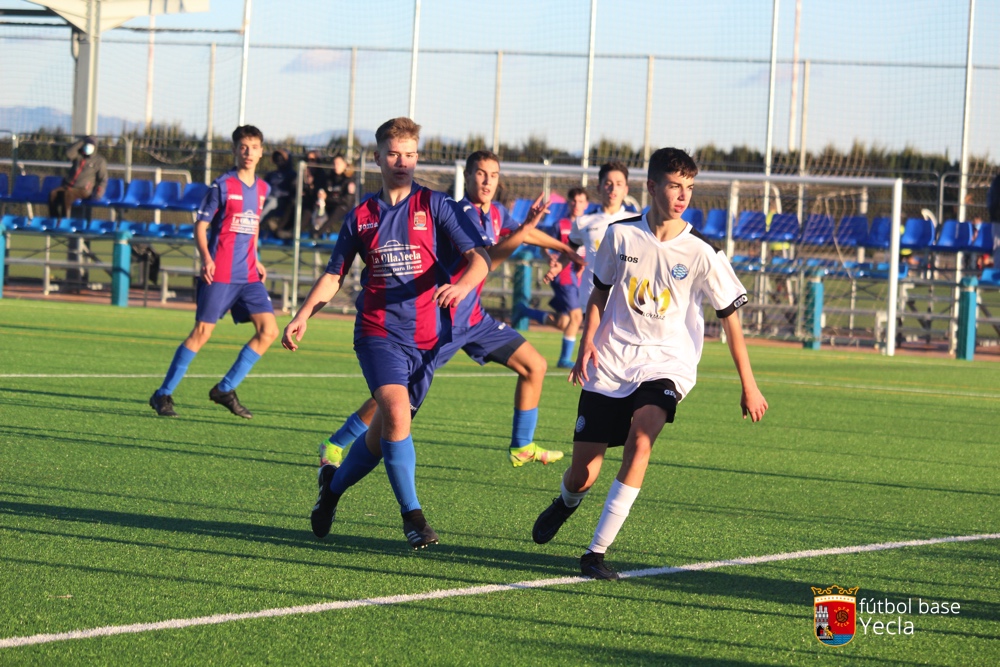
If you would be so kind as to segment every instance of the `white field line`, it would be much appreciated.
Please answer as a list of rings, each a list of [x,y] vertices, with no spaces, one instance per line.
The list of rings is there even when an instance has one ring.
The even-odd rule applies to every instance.
[[[759,376],[760,384],[782,384],[807,387],[848,389],[871,391],[882,391],[902,393],[970,398],[982,398],[1000,400],[1000,393],[989,393],[937,388],[831,382],[777,378],[769,378],[765,375]],[[164,374],[71,374],[67,373],[51,374],[24,374],[9,373],[0,375],[0,379],[161,379]],[[360,373],[260,373],[248,375],[248,379],[289,378],[341,379],[364,379]],[[514,378],[510,371],[502,372],[447,373],[435,373],[435,378],[473,379],[480,378]],[[739,378],[735,373],[729,374],[706,373],[699,377],[703,380],[716,380],[738,382]],[[215,374],[189,374],[184,377],[205,379],[219,377]],[[548,371],[546,377],[568,377],[568,371]]]
[[[576,584],[590,583],[596,580],[579,576],[526,581],[507,584],[493,584],[451,589],[445,589],[414,594],[368,598],[262,610],[251,612],[224,614],[137,624],[101,627],[67,632],[0,639],[0,649],[81,639],[176,629],[196,626],[213,625],[237,621],[317,613],[371,606],[382,606],[466,596]],[[620,578],[639,578],[736,566],[751,565],[797,559],[870,552],[949,543],[1000,539],[1000,533],[991,533],[872,544],[791,552],[778,554],[695,563],[681,566],[652,568],[622,572]]]

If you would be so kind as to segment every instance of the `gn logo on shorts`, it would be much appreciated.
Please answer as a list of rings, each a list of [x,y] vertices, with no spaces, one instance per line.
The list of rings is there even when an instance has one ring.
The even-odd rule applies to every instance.
[[[854,638],[856,627],[856,594],[860,587],[846,589],[834,584],[825,589],[815,587],[811,587],[814,597],[814,634],[821,643],[831,646],[840,646],[848,643]]]

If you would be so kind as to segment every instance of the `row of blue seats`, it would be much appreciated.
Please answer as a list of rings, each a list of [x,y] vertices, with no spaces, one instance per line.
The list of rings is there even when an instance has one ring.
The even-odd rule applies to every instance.
[[[866,216],[844,216],[836,226],[831,216],[815,214],[809,216],[801,227],[795,214],[775,214],[768,225],[764,214],[756,211],[743,211],[733,228],[733,238],[737,241],[783,242],[819,246],[862,247],[887,250],[890,246],[891,218],[878,216],[869,223]],[[993,253],[994,230],[991,224],[982,224],[974,239],[972,223],[950,220],[943,222],[939,234],[931,221],[920,218],[909,218],[905,222],[900,241],[901,248],[939,252],[972,252]],[[721,209],[709,210],[707,217],[700,209],[689,208],[683,217],[704,236],[713,240],[725,240],[728,211]]]
[[[0,225],[8,231],[31,232],[45,234],[81,234],[102,236],[115,234],[119,232],[128,232],[134,237],[157,239],[194,240],[194,224],[148,223],[101,220],[88,220],[77,218],[59,218],[4,215],[0,221]],[[331,247],[336,242],[337,234],[329,234],[316,239],[303,235],[301,243],[311,247]],[[260,238],[261,245],[285,246],[292,245],[292,240],[270,237]]]
[[[142,179],[134,179],[126,185],[122,178],[109,178],[104,196],[99,199],[77,200],[74,204],[111,208],[140,209],[170,211],[196,212],[209,187],[201,183],[182,184],[174,181],[162,181],[158,183]],[[13,189],[9,191],[9,182],[7,173],[0,173],[0,203],[16,203],[47,204],[52,190],[62,185],[63,176],[47,176],[43,179],[33,174],[21,174],[15,178]]]
[[[888,262],[862,262],[820,258],[784,258],[779,256],[773,257],[766,263],[762,264],[758,256],[735,255],[731,263],[736,271],[745,272],[761,271],[767,273],[783,275],[793,275],[802,272],[833,277],[844,277],[880,279],[887,279],[890,267]],[[909,265],[905,263],[898,263],[898,274],[901,279],[908,277]]]
[[[549,212],[543,220],[539,223],[538,227],[545,227],[556,224],[560,220],[566,216],[569,206],[567,202],[549,203]],[[528,199],[516,199],[510,209],[511,216],[515,221],[522,222],[526,219],[527,215],[534,200]],[[592,202],[585,211],[584,215],[597,212],[601,206],[599,202]],[[627,204],[623,207],[630,212],[638,212],[632,205]]]

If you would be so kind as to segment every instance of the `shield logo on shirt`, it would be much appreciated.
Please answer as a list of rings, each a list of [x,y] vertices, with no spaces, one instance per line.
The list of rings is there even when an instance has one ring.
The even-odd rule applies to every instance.
[[[413,216],[413,231],[423,231],[427,229],[427,217],[425,211],[416,211]]]

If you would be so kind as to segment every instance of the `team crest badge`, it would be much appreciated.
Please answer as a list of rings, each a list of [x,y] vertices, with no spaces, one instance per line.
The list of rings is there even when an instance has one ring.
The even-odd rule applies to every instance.
[[[671,270],[671,274],[674,278],[678,280],[682,280],[687,277],[689,272],[688,267],[682,264],[678,264],[673,266]]]
[[[427,229],[427,217],[425,211],[415,211],[413,218],[413,231],[423,231]]]
[[[814,634],[821,643],[832,646],[840,646],[848,643],[853,639],[856,629],[856,594],[860,587],[845,589],[835,584],[825,589],[811,586],[814,596]]]

